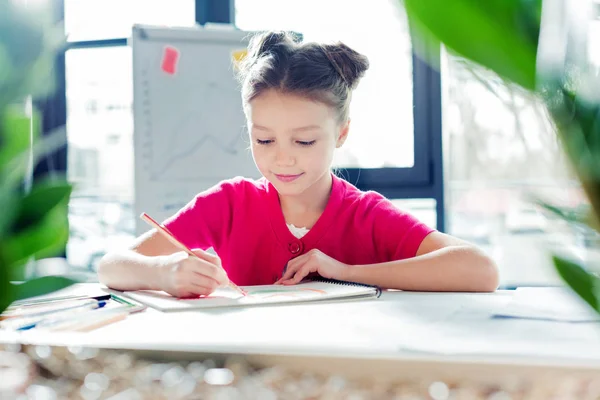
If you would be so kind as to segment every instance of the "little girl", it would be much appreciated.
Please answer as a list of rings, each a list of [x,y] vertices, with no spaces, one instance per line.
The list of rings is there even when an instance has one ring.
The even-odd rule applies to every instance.
[[[344,145],[350,129],[349,109],[352,91],[369,66],[367,58],[343,44],[298,43],[287,33],[271,32],[252,37],[248,54],[240,68],[243,103],[248,125],[253,158],[263,178],[256,181],[238,177],[224,181],[198,195],[163,224],[199,257],[189,257],[153,229],[140,237],[129,251],[107,254],[101,261],[98,271],[100,281],[112,288],[123,290],[151,289],[164,291],[179,297],[206,295],[231,281],[239,285],[278,284],[293,285],[310,275],[374,285],[386,288],[422,291],[494,291],[498,283],[497,269],[493,261],[480,250],[466,242],[431,229],[375,192],[363,192],[331,173],[334,150]],[[211,246],[219,257],[206,252]]]

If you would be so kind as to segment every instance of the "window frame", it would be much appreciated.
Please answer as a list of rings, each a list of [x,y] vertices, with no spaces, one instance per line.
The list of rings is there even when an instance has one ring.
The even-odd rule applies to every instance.
[[[442,148],[442,120],[441,75],[413,51],[413,106],[414,128],[414,167],[365,169],[357,168],[341,168],[343,176],[362,190],[374,190],[391,199],[420,199],[431,198],[436,200],[437,227],[439,231],[445,232],[445,211]],[[64,50],[57,55],[55,65],[57,84],[55,94],[44,100],[35,103],[43,114],[42,130],[45,135],[57,129],[65,129],[67,118],[66,95],[66,73],[65,58],[66,52],[73,49],[92,48],[100,48],[129,45],[127,37],[106,39],[68,42]],[[195,0],[195,20],[200,26],[210,22],[235,24],[235,0]],[[62,148],[42,158],[34,172],[34,180],[50,173],[57,173],[66,175],[68,148],[67,144]],[[56,22],[64,21],[64,0],[54,0],[54,18]],[[413,48],[415,43],[413,36]]]

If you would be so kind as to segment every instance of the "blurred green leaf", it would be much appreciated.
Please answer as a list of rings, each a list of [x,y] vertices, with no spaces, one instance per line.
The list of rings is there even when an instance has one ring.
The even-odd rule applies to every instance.
[[[598,288],[600,288],[600,278],[588,272],[580,265],[573,261],[567,260],[558,256],[553,256],[553,261],[557,271],[563,280],[586,302],[596,311],[600,312],[598,293]]]
[[[62,181],[49,181],[44,183],[38,183],[31,191],[31,192],[23,197],[20,203],[13,231],[18,232],[29,228],[55,208],[62,207],[67,205],[72,188],[69,183]]]
[[[11,284],[12,290],[14,294],[14,299],[12,301],[47,294],[64,288],[78,282],[67,277],[57,276],[44,276],[46,277],[35,278],[20,284]]]
[[[430,41],[434,39],[445,44],[447,48],[461,56],[465,57],[526,88],[532,90],[536,89],[536,56],[539,33],[542,0],[487,0],[483,2],[476,0],[454,0],[450,2],[443,0],[403,0],[409,20],[416,32]]]
[[[14,295],[12,286],[10,283],[11,278],[9,268],[7,261],[3,259],[1,251],[0,253],[0,312],[4,310],[12,301]]]
[[[549,82],[543,94],[545,102],[557,128],[557,133],[564,149],[573,167],[592,206],[594,216],[596,221],[600,221],[600,104],[580,99],[570,88],[564,86],[566,82]]]
[[[532,196],[530,196],[531,201],[556,217],[571,223],[580,224],[592,227],[594,225],[593,218],[590,207],[586,205],[576,208],[571,208],[559,207],[539,198]]]
[[[0,245],[0,247],[5,253],[9,263],[19,264],[24,262],[31,257],[40,258],[55,256],[64,250],[69,234],[67,213],[68,209],[68,202],[71,191],[71,186],[65,183],[35,187],[30,194],[24,197],[21,203],[17,218],[17,224],[15,232]]]
[[[68,221],[65,215],[59,210],[53,210],[48,214],[37,225],[13,236],[0,245],[5,253],[7,258],[11,264],[20,265],[25,262],[31,257],[39,258],[52,257],[57,255],[64,251],[68,237]]]
[[[15,73],[8,53],[5,45],[0,41],[0,64],[3,68],[0,68],[0,110],[4,109],[10,102],[15,97],[14,93],[10,93],[8,89],[9,84],[10,80],[14,78]]]
[[[593,104],[579,99],[577,95],[567,88],[559,88],[558,98],[549,104],[549,109],[560,128],[558,132],[562,139],[568,153],[574,160],[578,162],[577,167],[588,176],[596,178],[600,178],[600,104]]]
[[[18,174],[20,170],[24,173],[26,169],[29,156],[28,150],[30,146],[30,134],[32,125],[34,126],[33,134],[37,136],[37,123],[32,124],[31,119],[25,115],[22,107],[12,105],[0,110],[0,183],[3,189],[0,193],[0,209],[4,211],[0,215],[0,236],[1,238],[12,224],[15,216],[16,204],[18,201],[14,186],[22,181],[23,175],[15,176],[14,184],[11,184],[5,173]],[[18,158],[23,158],[23,166],[20,168],[12,168],[12,162]],[[33,121],[40,120],[34,112]]]
[[[16,157],[24,153],[28,152],[31,142],[31,135],[32,133],[34,142],[39,135],[40,121],[39,114],[34,112],[31,118],[25,115],[23,109],[15,106],[8,107],[2,116],[0,116],[0,131],[2,134],[0,137],[0,166],[4,166]]]
[[[27,151],[12,159],[9,163],[6,169],[5,184],[9,187],[13,187],[16,185],[20,185],[27,170],[27,165],[32,154],[33,158],[33,165],[37,164],[42,157],[55,151],[65,146],[67,142],[66,135],[66,131],[64,126],[58,128],[42,137],[39,137],[36,142],[34,142],[31,154]]]
[[[2,239],[9,230],[9,228],[13,223],[16,216],[16,212],[18,201],[20,200],[18,196],[14,191],[10,190],[0,190],[0,210],[3,210],[0,214],[0,243]],[[0,180],[0,185],[5,186],[3,180]],[[2,268],[1,264],[0,268]]]

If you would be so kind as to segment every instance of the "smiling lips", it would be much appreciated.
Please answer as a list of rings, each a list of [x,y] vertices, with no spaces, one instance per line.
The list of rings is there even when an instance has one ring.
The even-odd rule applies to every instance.
[[[304,174],[302,173],[293,175],[287,174],[276,174],[274,175],[278,178],[277,179],[283,182],[291,182],[297,179]]]

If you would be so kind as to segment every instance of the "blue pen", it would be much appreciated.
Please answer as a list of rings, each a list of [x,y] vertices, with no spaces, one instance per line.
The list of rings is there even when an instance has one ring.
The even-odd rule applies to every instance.
[[[67,316],[66,313],[58,312],[59,315],[65,314],[62,318],[55,318],[47,320],[39,320],[33,323],[19,327],[16,330],[22,331],[31,329],[42,326],[49,326],[57,323],[61,323],[67,321],[72,318],[72,314]],[[91,304],[89,310],[92,310],[104,307],[108,303],[105,301],[98,301],[97,304]],[[64,310],[66,311],[87,311],[86,307],[78,307],[75,309]]]

